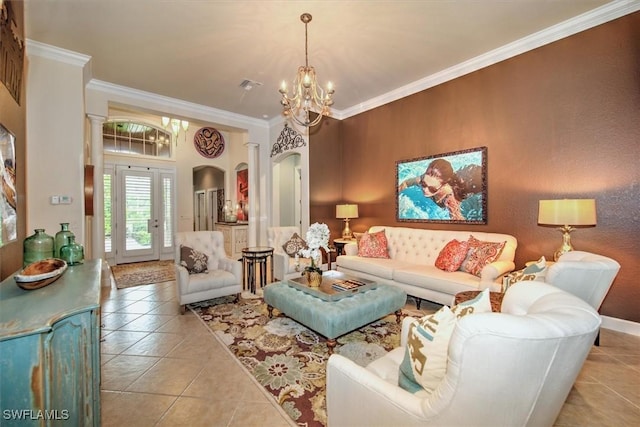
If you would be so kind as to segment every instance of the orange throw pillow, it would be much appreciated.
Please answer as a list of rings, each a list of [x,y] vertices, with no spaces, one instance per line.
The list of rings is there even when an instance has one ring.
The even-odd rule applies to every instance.
[[[365,232],[362,236],[358,245],[358,256],[374,258],[389,258],[386,235],[384,229],[378,232],[372,233]]]
[[[452,272],[456,271],[459,269],[466,257],[468,249],[468,241],[461,242],[455,239],[447,243],[440,252],[435,262],[435,266],[443,271]]]

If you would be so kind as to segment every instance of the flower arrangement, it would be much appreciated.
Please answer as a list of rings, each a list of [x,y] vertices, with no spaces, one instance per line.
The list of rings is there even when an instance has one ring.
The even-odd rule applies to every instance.
[[[322,272],[319,266],[321,263],[321,255],[320,248],[324,248],[328,253],[329,249],[328,247],[330,232],[328,226],[325,224],[316,222],[310,226],[306,233],[306,238],[307,248],[299,250],[299,254],[304,257],[310,258],[311,262],[310,266],[305,267],[302,273],[303,276],[307,272],[317,272],[321,274]]]

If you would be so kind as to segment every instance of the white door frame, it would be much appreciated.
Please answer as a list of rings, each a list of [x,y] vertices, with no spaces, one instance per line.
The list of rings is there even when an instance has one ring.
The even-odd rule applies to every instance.
[[[175,200],[176,196],[175,183],[175,168],[164,168],[129,165],[119,161],[105,163],[105,174],[108,170],[112,175],[112,240],[111,245],[112,249],[108,261],[111,265],[159,259],[174,259],[174,241],[173,236],[177,226]],[[124,180],[122,176],[126,170],[137,171],[147,171],[155,174],[153,183],[154,215],[151,225],[154,234],[152,238],[155,246],[151,251],[135,254],[127,254],[122,241],[124,236]],[[167,198],[168,204],[163,203]]]

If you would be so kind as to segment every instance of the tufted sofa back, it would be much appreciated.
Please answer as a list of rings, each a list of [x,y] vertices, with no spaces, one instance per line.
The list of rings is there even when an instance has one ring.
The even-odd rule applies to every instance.
[[[469,231],[435,230],[404,227],[373,226],[369,229],[370,233],[384,230],[388,243],[389,255],[393,259],[424,265],[434,265],[439,253],[446,244],[453,239],[466,242],[471,234],[480,241],[501,242],[507,242],[498,260],[514,261],[517,244],[515,237],[506,234]]]
[[[207,264],[208,270],[217,270],[219,267],[219,260],[227,257],[224,247],[224,238],[222,232],[218,231],[193,231],[189,232],[177,232],[175,235],[175,262],[180,264],[180,250],[181,246],[187,246],[195,250],[202,252],[208,256],[208,260]]]

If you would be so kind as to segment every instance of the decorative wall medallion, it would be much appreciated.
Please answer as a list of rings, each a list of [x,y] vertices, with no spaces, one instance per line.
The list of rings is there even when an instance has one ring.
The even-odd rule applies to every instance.
[[[219,157],[223,153],[225,146],[225,142],[222,134],[214,128],[210,127],[204,127],[195,132],[194,138],[194,145],[199,154],[206,158],[210,158],[211,159]]]
[[[274,155],[283,153],[285,151],[305,146],[306,144],[305,140],[298,132],[291,128],[285,123],[284,127],[278,138],[276,143],[272,147],[270,157],[273,157]]]

